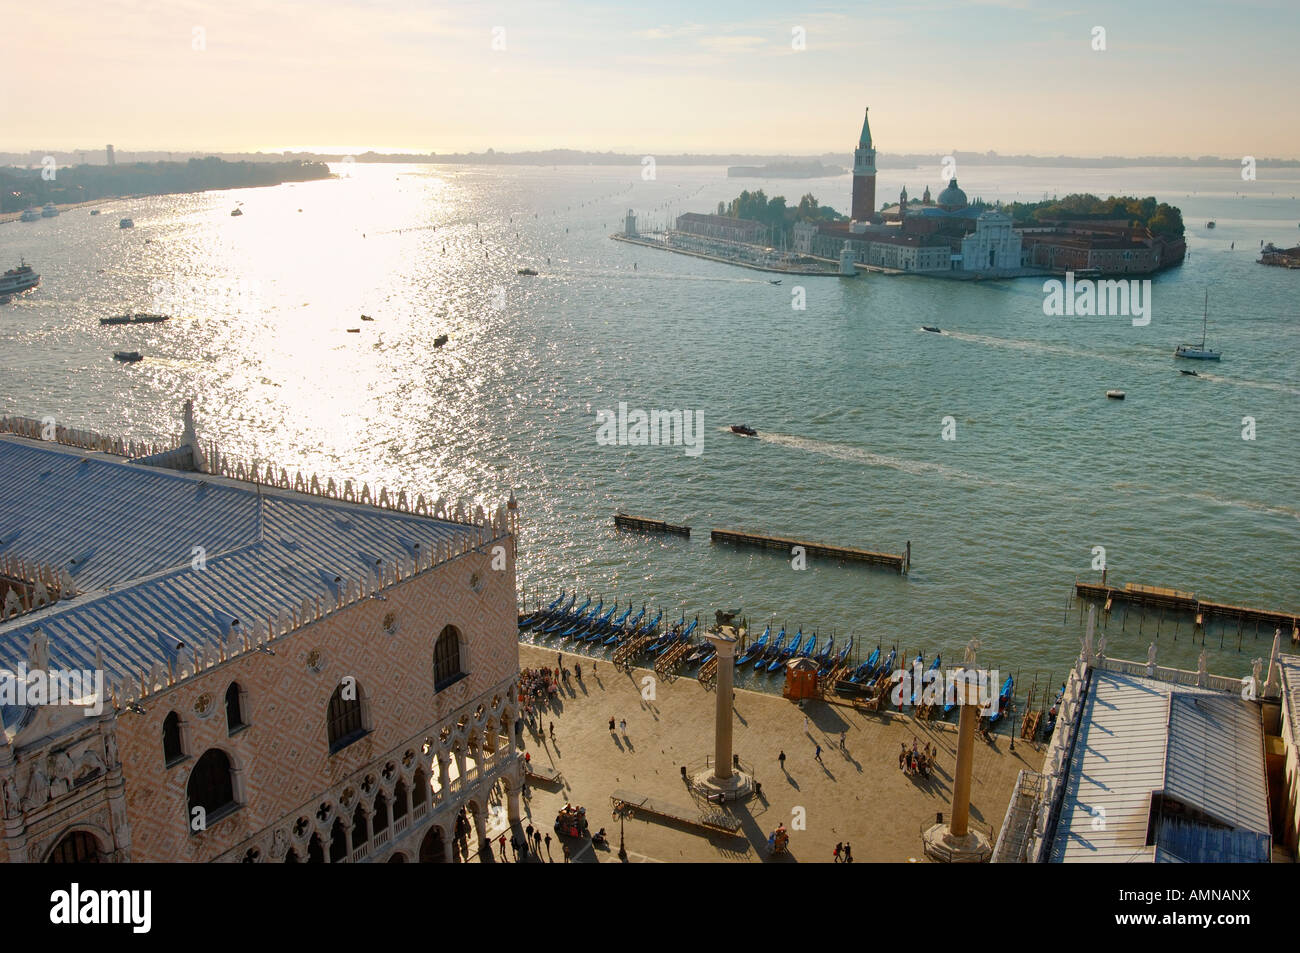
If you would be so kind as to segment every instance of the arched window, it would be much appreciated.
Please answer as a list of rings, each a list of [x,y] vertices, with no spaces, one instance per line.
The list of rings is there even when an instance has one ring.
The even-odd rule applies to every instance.
[[[393,815],[394,822],[406,815],[408,808],[408,799],[407,788],[403,780],[399,780],[394,788]]]
[[[460,646],[460,634],[456,627],[448,625],[441,632],[435,644],[434,659],[435,691],[439,691],[453,683],[463,676]]]
[[[413,778],[413,806],[417,807],[426,804],[429,794],[429,785],[427,777],[422,769],[417,769]]]
[[[163,724],[163,748],[165,765],[169,767],[181,761],[186,757],[183,749],[180,718],[176,712],[172,711],[165,718]]]
[[[241,690],[238,682],[232,682],[226,692],[225,700],[228,729],[228,734],[233,734],[246,726],[241,703]]]
[[[362,714],[362,693],[360,685],[352,679],[347,679],[336,688],[329,701],[327,714],[328,724],[328,738],[330,754],[335,753],[363,736],[365,732]]]
[[[369,836],[367,818],[362,804],[358,803],[353,816],[352,839],[352,843],[357,846],[363,845],[369,840]]]
[[[67,833],[60,839],[47,858],[47,863],[100,863],[98,842],[95,836],[84,830],[75,830]]]
[[[214,748],[205,752],[194,765],[187,786],[188,815],[187,822],[193,832],[194,808],[200,807],[204,808],[206,825],[210,827],[213,821],[227,814],[236,807],[232,766],[228,755],[220,749]]]
[[[324,863],[324,852],[322,840],[318,832],[313,834],[309,842],[307,851],[308,863]]]
[[[375,834],[378,835],[387,829],[389,821],[388,814],[388,802],[386,797],[381,790],[377,795],[374,806],[373,829]]]
[[[284,863],[299,863],[301,862],[296,849],[291,847],[286,854],[284,859]]]

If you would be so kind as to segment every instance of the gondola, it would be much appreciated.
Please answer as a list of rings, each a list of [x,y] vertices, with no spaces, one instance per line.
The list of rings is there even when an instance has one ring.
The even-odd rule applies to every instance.
[[[558,598],[543,610],[535,610],[533,614],[520,621],[518,626],[520,630],[526,630],[538,622],[541,618],[554,611],[564,599],[565,593],[563,589]]]
[[[794,656],[797,651],[802,640],[802,630],[800,629],[795,636],[785,648],[778,646],[774,653],[774,657],[767,667],[767,671],[770,673],[774,672],[783,665],[785,661]]]
[[[588,597],[585,603],[577,610],[573,612],[565,612],[562,617],[545,626],[541,630],[543,634],[554,634],[563,631],[572,625],[575,619],[579,617],[586,612],[592,601],[591,597]]]
[[[874,672],[880,658],[881,650],[879,644],[866,661],[860,664],[851,674],[848,680],[855,683],[863,681]]]
[[[624,627],[634,607],[630,605],[621,617],[611,625],[611,631],[607,638],[604,639],[602,645],[611,645],[618,641],[624,632]],[[642,614],[646,611],[643,605]]]
[[[756,654],[760,654],[765,651],[770,634],[770,623],[756,642],[752,643],[743,655],[737,657],[735,664],[738,666],[744,664],[752,659]]]
[[[824,664],[829,658],[834,646],[834,635],[828,637],[821,651],[811,656],[816,661],[820,664]],[[810,653],[816,646],[809,646]]]
[[[841,667],[851,651],[853,644],[853,639],[851,636],[849,641],[839,652],[833,660],[829,660],[819,670],[818,674],[819,678],[823,678],[829,675],[833,671]]]
[[[997,710],[990,715],[988,724],[991,726],[998,722],[1009,708],[1011,703],[1014,687],[1013,676],[1008,676],[1002,686],[999,697]]]
[[[755,671],[762,670],[765,666],[767,661],[772,655],[780,652],[786,639],[786,629],[783,627],[776,640],[768,650],[758,656],[754,666]]]

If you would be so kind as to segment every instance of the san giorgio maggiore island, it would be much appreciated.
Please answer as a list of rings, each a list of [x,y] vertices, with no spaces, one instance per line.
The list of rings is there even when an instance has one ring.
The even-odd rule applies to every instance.
[[[920,198],[910,198],[904,187],[896,204],[876,208],[876,152],[866,114],[854,155],[850,218],[846,220],[829,209],[815,207],[805,216],[807,201],[800,204],[795,222],[777,240],[773,226],[742,212],[751,196],[746,192],[726,214],[686,213],[678,216],[674,228],[640,232],[634,211],[627,212],[623,232],[611,238],[783,274],[856,276],[863,271],[971,280],[1056,275],[1069,271],[1090,276],[1150,274],[1181,263],[1187,253],[1179,210],[1148,200],[1104,203],[1089,197],[1075,197],[1074,209],[1069,201],[1019,209],[970,201],[954,176],[935,198],[927,187]],[[1146,225],[1136,222],[1134,212],[1146,218]],[[1026,218],[1020,223],[1013,216],[1018,212]]]

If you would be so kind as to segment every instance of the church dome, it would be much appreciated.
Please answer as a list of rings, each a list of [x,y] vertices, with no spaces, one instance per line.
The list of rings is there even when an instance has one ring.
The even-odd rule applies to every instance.
[[[967,196],[958,186],[957,181],[954,177],[945,189],[938,195],[937,204],[944,209],[960,209],[967,207]]]

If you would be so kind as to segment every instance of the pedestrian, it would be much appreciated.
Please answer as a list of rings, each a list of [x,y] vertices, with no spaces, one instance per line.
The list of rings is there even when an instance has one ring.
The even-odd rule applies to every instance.
[[[552,835],[548,832],[545,836],[544,841],[547,855],[549,860],[550,856],[550,848],[552,839]]]
[[[851,843],[845,842],[843,851],[844,861],[846,863],[852,863],[851,848]]]
[[[592,673],[594,677],[596,675],[597,667],[596,668],[597,664],[593,659],[592,666]]]
[[[833,860],[837,863],[841,862],[842,843],[838,841],[833,850]]]
[[[580,663],[575,663],[574,669],[575,675],[577,679],[581,680],[582,676],[581,666]]]
[[[530,752],[525,752],[525,761],[526,769],[530,766],[531,760],[531,756]]]
[[[526,828],[526,835],[529,846],[531,847],[534,839],[534,829],[533,825],[529,824]]]
[[[840,746],[842,749],[846,748],[847,731],[842,729],[840,736]]]
[[[564,863],[570,863],[570,849],[567,843],[566,843],[562,845],[563,847],[563,851]]]
[[[783,771],[785,770],[785,766],[786,756],[783,750],[781,750],[778,757],[778,760]]]
[[[504,833],[500,835],[498,843],[499,844],[500,854],[502,862],[506,862],[506,857],[505,853],[506,847],[506,838]]]
[[[609,731],[614,734],[615,731],[615,719],[612,715],[609,719]]]
[[[552,740],[555,740],[555,735],[554,724],[552,720],[549,724],[549,733]]]
[[[623,734],[626,734],[627,724],[626,719],[620,719],[620,729]]]
[[[818,744],[815,749],[815,757],[820,763],[822,760],[821,756],[822,750],[820,745]]]
[[[804,725],[806,733],[808,731],[810,726],[809,717],[805,714],[805,723]]]
[[[510,842],[513,857],[515,862],[518,862],[520,847],[517,837],[512,835]]]
[[[557,652],[557,669],[562,668],[563,660],[562,652]]]
[[[899,766],[900,770],[906,770],[906,759],[907,755],[905,742],[900,742]]]

